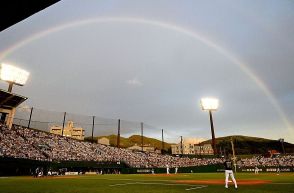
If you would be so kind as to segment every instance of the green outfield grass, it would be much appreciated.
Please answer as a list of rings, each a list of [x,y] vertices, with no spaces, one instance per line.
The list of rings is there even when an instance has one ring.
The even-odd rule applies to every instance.
[[[205,193],[236,192],[245,193],[294,193],[294,173],[282,173],[279,175],[271,173],[255,175],[251,173],[239,173],[235,174],[237,180],[267,180],[272,182],[267,184],[257,185],[239,185],[239,187],[236,191],[231,183],[229,189],[225,189],[223,184],[216,185],[199,183],[195,184],[188,183],[180,184],[176,180],[224,180],[224,173],[195,173],[193,174],[180,174],[167,176],[161,175],[128,175],[124,174],[118,175],[76,176],[35,178],[29,177],[4,177],[0,178],[0,192],[3,193],[90,193],[94,192],[101,193],[182,193],[186,192]]]

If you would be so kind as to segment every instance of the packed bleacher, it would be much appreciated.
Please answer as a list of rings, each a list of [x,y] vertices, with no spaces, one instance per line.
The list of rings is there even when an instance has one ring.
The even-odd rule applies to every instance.
[[[290,155],[286,155],[288,156],[276,157],[272,158],[268,158],[261,156],[259,156],[251,158],[244,158],[238,161],[237,164],[244,167],[252,167],[256,166],[263,167],[277,167],[283,166],[281,167],[288,166],[294,166],[294,156]]]
[[[126,149],[108,146],[100,144],[81,141],[70,138],[41,131],[29,129],[18,126],[13,126],[11,129],[0,123],[0,157],[5,157],[22,158],[34,160],[51,161],[86,161],[109,162],[123,162],[127,164],[131,167],[140,168],[162,168],[167,166],[172,167],[183,167],[221,164],[224,162],[223,158],[198,158],[178,157],[153,153],[135,152]],[[286,156],[279,158],[272,158],[256,157],[249,159],[242,159],[237,162],[240,167],[244,166],[248,167],[253,166],[294,166],[294,156]]]

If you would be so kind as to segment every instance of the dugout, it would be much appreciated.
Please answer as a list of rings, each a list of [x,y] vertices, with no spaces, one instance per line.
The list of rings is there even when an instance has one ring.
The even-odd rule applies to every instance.
[[[4,123],[5,124],[10,128],[11,128],[13,121],[16,109],[16,107],[17,107],[26,100],[27,100],[27,97],[26,97],[19,95],[0,89],[0,122]]]
[[[45,176],[49,170],[54,171],[59,171],[64,169],[71,172],[79,172],[84,173],[92,171],[103,171],[103,174],[111,174],[116,172],[114,171],[121,172],[124,168],[129,167],[123,162],[107,162],[85,161],[46,161],[26,159],[21,158],[5,157],[0,157],[0,176],[17,176],[32,175],[36,168],[38,167],[43,169]]]
[[[47,170],[47,168],[50,164],[50,162],[45,161],[33,160],[20,158],[4,157],[0,157],[0,176],[18,176],[31,175],[35,168],[37,167],[41,167]]]

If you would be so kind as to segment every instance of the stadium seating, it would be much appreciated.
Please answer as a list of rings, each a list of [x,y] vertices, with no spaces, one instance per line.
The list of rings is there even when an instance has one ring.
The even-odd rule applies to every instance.
[[[167,164],[170,167],[184,167],[220,164],[224,162],[223,158],[196,158],[178,157],[153,153],[134,152],[130,150],[82,141],[41,131],[26,128],[18,126],[14,126],[10,129],[4,125],[0,123],[0,157],[5,157],[22,158],[34,160],[51,161],[85,161],[108,162],[123,162],[131,167],[138,168],[164,168]],[[239,160],[237,163],[239,167],[258,166],[294,166],[294,156],[286,156],[278,158],[265,158],[260,156],[248,159],[248,158]]]

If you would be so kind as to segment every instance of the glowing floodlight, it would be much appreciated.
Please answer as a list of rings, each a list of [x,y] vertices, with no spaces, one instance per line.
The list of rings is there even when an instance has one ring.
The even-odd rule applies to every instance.
[[[26,82],[29,76],[29,72],[28,72],[24,70],[11,65],[5,64],[1,64],[0,67],[0,79],[5,81],[9,83],[9,87],[8,91],[11,92],[13,84],[15,84],[21,86],[25,85]]]
[[[214,111],[218,109],[219,105],[219,100],[214,98],[202,98],[201,101],[202,110],[214,110]]]
[[[214,156],[215,155],[219,154],[217,153],[216,142],[214,128],[212,113],[212,111],[216,111],[217,110],[219,106],[219,102],[218,99],[214,98],[202,98],[200,102],[202,107],[202,110],[208,110],[209,112],[210,122],[212,138],[212,144],[211,144],[214,152]]]

